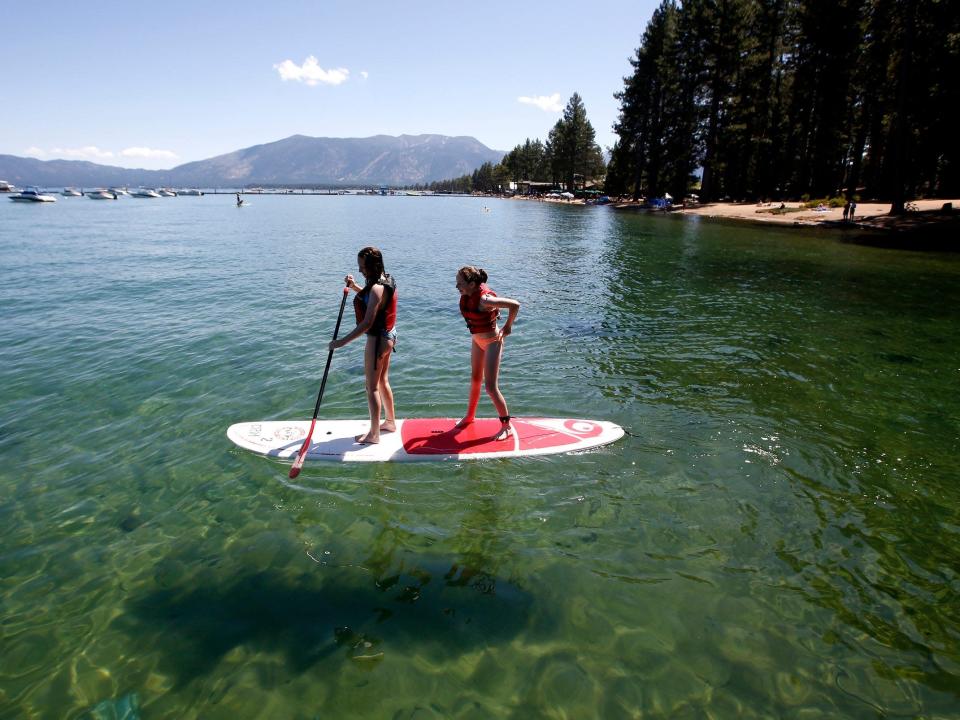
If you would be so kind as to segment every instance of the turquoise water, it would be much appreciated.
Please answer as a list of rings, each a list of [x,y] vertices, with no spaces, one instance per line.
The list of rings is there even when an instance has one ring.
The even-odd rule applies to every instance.
[[[231,196],[92,203],[80,197],[42,206],[0,205],[0,718],[281,718],[960,717],[960,361],[960,257],[862,248],[826,235],[531,203],[460,198],[260,197],[238,210]],[[465,408],[470,342],[457,310],[455,270],[467,262],[487,267],[492,287],[524,304],[505,356],[501,385],[514,414],[578,416],[616,421],[631,433],[615,445],[579,455],[479,463],[352,466],[312,464],[292,483],[284,465],[237,450],[224,437],[227,425],[244,420],[310,417],[346,273],[365,244],[379,245],[400,285],[399,346],[390,369],[400,416],[457,416]],[[360,344],[336,354],[321,413],[327,419],[365,416]]]

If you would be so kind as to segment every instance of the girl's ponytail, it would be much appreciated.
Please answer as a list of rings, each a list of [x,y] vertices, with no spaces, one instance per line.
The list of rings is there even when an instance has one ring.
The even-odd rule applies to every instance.
[[[466,282],[486,283],[488,277],[484,269],[473,266],[464,266],[459,270],[459,274],[463,277]]]

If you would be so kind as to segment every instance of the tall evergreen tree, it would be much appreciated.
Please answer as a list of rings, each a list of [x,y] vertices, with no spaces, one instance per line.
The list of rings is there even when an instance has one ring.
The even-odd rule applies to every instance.
[[[587,117],[581,97],[575,92],[571,97],[560,119],[551,131],[548,142],[553,168],[554,180],[562,181],[571,192],[575,189],[575,180],[578,175],[585,181],[602,176],[605,169],[602,152],[595,140],[595,132]]]
[[[715,199],[724,196],[723,179],[727,163],[738,156],[742,139],[730,137],[727,133],[734,117],[732,113],[733,89],[738,76],[739,62],[745,41],[747,6],[747,0],[693,0],[683,5],[691,18],[688,39],[700,52],[703,79],[701,100],[703,153],[702,162],[703,171],[701,193],[707,199]]]
[[[544,143],[527,141],[509,153],[501,165],[484,167],[465,179],[472,189],[494,191],[510,180],[552,180],[573,188],[580,175],[586,180],[606,173],[607,192],[682,196],[689,188],[693,170],[703,168],[701,198],[828,197],[840,192],[890,200],[892,212],[902,212],[911,197],[955,195],[960,189],[960,136],[953,130],[953,109],[960,101],[960,19],[955,0],[683,0],[663,0],[648,23],[618,98],[620,107],[610,165],[606,170],[580,95],[574,94]]]
[[[654,195],[659,191],[662,156],[661,137],[664,131],[664,111],[663,104],[666,94],[662,74],[664,67],[663,59],[668,55],[668,47],[673,40],[672,32],[677,10],[674,0],[666,0],[655,10],[634,57],[629,60],[634,72],[624,79],[625,89],[614,96],[621,102],[620,114],[613,128],[620,138],[611,152],[611,164],[614,168],[611,186],[608,182],[608,191],[631,193],[635,201],[643,193]]]
[[[850,107],[855,102],[852,90],[852,70],[856,65],[862,43],[860,25],[862,0],[807,0],[796,7],[797,36],[791,57],[794,73],[790,116],[793,120],[792,131],[788,139],[788,148],[794,162],[790,185],[795,194],[807,192],[819,198],[836,194],[843,184],[845,163],[852,141]]]
[[[510,178],[515,181],[531,180],[536,181],[544,181],[548,179],[548,171],[546,167],[546,150],[543,143],[538,139],[532,142],[528,138],[522,145],[518,145],[506,155],[502,162],[509,172]]]
[[[949,129],[958,95],[956,74],[960,61],[960,22],[955,4],[938,0],[878,0],[877,5],[891,18],[887,30],[886,75],[889,79],[882,133],[871,140],[882,148],[882,158],[879,162],[878,192],[891,198],[891,213],[904,212],[906,200],[919,195],[942,192],[951,166],[955,179],[958,148],[955,133]]]
[[[931,89],[927,96],[929,103],[923,114],[927,120],[926,146],[924,150],[924,177],[927,181],[923,188],[924,193],[942,197],[960,197],[960,135],[954,126],[955,108],[960,107],[960,62],[960,15],[955,2],[935,2],[929,17],[933,32],[928,42],[924,42],[924,46],[933,53],[926,70]]]

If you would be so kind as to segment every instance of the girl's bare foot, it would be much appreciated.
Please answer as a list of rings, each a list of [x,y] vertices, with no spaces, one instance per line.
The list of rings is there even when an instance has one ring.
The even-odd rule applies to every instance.
[[[379,436],[373,436],[371,431],[362,435],[356,436],[355,440],[359,444],[379,444]]]
[[[462,429],[468,426],[474,422],[474,418],[463,418],[455,425],[455,429]]]
[[[494,441],[506,440],[512,437],[513,432],[509,422],[507,422],[502,424],[500,429],[494,437]]]
[[[393,432],[396,430],[396,426],[395,422],[387,420],[383,422],[380,426],[380,432]]]

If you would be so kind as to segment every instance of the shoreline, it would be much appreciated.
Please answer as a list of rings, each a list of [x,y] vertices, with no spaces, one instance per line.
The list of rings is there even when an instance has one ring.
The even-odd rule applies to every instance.
[[[805,209],[800,202],[784,202],[782,211],[779,203],[749,203],[717,202],[680,206],[667,211],[649,210],[644,204],[631,201],[610,203],[608,207],[627,212],[649,212],[657,215],[676,216],[680,215],[706,219],[808,229],[819,229],[841,232],[846,239],[869,244],[928,249],[960,250],[960,199],[938,199],[934,200],[915,200],[909,204],[916,209],[899,216],[889,216],[890,203],[862,202],[857,204],[854,220],[843,221],[843,208]],[[574,205],[585,205],[584,200],[565,200],[542,198],[544,202]],[[944,211],[944,205],[952,202],[952,210]]]

